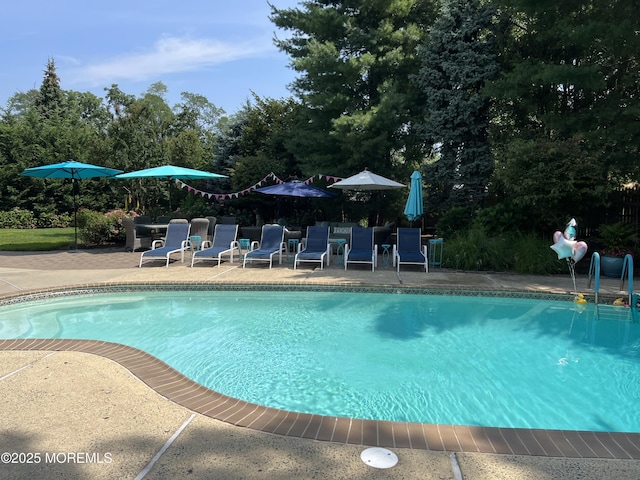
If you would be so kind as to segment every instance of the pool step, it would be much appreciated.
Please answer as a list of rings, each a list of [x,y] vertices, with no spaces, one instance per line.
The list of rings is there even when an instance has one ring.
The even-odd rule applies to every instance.
[[[619,306],[599,304],[596,309],[596,318],[601,321],[635,321],[637,312],[634,309],[623,306]]]

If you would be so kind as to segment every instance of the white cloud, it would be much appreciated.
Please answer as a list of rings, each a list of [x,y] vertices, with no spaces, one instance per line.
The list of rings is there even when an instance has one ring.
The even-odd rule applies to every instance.
[[[120,56],[106,61],[72,69],[70,73],[74,83],[88,84],[94,86],[115,83],[120,80],[143,81],[174,73],[196,70],[249,57],[261,56],[275,49],[270,42],[259,42],[243,44],[230,44],[215,40],[201,39],[191,39],[171,37],[164,37],[157,42],[151,51]]]

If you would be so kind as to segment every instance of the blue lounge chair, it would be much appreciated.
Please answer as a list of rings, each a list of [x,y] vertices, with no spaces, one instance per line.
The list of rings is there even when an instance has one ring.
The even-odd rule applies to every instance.
[[[167,230],[166,236],[164,240],[155,240],[152,244],[152,250],[145,251],[141,254],[139,267],[141,267],[144,259],[151,260],[166,259],[166,266],[168,267],[171,254],[181,252],[181,262],[184,263],[184,251],[189,248],[189,241],[190,225],[187,223],[169,223]]]
[[[421,246],[421,230],[418,228],[397,228],[397,243],[393,248],[393,259],[394,267],[396,264],[398,273],[400,269],[400,264],[413,264],[424,265],[426,273],[428,270],[428,265],[427,246]]]
[[[373,271],[374,271],[377,261],[377,245],[374,244],[374,228],[353,227],[351,233],[351,248],[347,245],[345,248],[345,270],[347,270],[348,263],[362,263],[366,264],[370,263]]]
[[[324,262],[328,257],[330,253],[329,234],[329,227],[317,226],[309,226],[307,232],[307,236],[305,248],[296,254],[294,261],[294,269],[296,269],[299,262],[320,262],[320,268],[323,269]]]
[[[212,246],[199,251],[194,252],[191,258],[191,266],[192,268],[196,259],[201,261],[208,260],[217,260],[219,267],[223,255],[229,254],[230,258],[230,263],[233,263],[234,250],[239,249],[239,245],[236,239],[238,230],[238,225],[224,224],[219,224],[215,226],[212,244]]]
[[[251,245],[251,250],[245,254],[243,268],[245,268],[247,261],[268,261],[270,270],[272,268],[273,256],[279,254],[279,264],[282,264],[282,254],[286,247],[284,240],[284,227],[279,225],[264,225],[262,228],[261,239],[259,243],[254,241]]]

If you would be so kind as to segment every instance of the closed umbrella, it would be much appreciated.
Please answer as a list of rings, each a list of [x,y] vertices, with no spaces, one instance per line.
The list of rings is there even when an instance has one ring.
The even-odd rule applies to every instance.
[[[420,218],[423,214],[422,176],[418,171],[414,171],[411,177],[410,191],[404,211],[404,213],[408,220],[412,222]]]
[[[169,181],[178,179],[183,180],[206,179],[223,178],[227,178],[227,176],[199,170],[170,165],[165,165],[163,166],[155,167],[121,174],[116,176],[116,178],[121,179],[146,178],[163,178]],[[169,188],[169,207],[171,210],[171,192]]]
[[[111,177],[123,171],[74,161],[67,161],[61,163],[29,168],[20,173],[21,176],[28,176],[40,178],[48,178],[71,179],[72,183],[74,213],[75,235],[75,248],[77,251],[77,204],[75,182],[76,179],[82,179],[100,177]]]

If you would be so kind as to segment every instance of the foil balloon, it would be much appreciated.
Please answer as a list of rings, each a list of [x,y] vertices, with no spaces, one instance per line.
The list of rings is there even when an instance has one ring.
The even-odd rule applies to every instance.
[[[573,254],[573,250],[577,242],[574,240],[567,240],[562,234],[553,246],[549,247],[557,253],[559,259],[570,258]]]
[[[583,241],[580,241],[575,244],[573,248],[571,257],[576,263],[582,259],[585,255],[587,252],[588,248],[587,244]]]
[[[557,243],[562,236],[563,238],[563,232],[557,231],[553,234],[553,239],[554,243]]]
[[[575,240],[576,238],[576,231],[575,227],[577,226],[577,221],[573,218],[572,218],[567,225],[566,229],[565,227],[564,235],[567,240]]]

